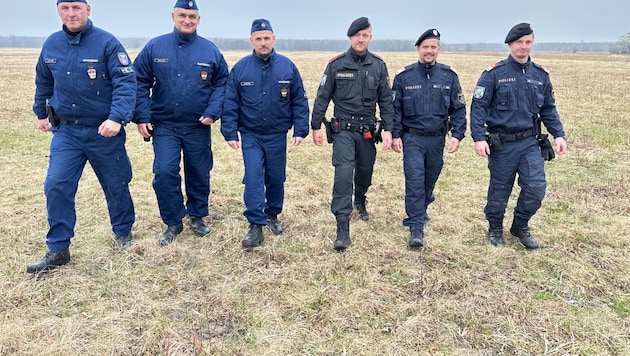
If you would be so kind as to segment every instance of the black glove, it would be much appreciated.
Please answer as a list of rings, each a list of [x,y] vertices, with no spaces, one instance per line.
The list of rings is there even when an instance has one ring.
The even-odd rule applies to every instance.
[[[555,153],[551,144],[548,137],[548,134],[543,134],[538,137],[538,139],[542,156],[545,161],[550,161],[555,158]]]

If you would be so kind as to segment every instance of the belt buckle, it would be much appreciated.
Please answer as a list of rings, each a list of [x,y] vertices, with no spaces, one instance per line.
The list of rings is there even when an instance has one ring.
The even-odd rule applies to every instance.
[[[524,138],[525,133],[524,132],[520,132],[515,134],[515,139],[519,140]]]

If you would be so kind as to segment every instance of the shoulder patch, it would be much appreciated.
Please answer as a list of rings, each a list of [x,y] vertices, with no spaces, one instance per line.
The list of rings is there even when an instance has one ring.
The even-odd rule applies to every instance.
[[[342,54],[339,54],[331,58],[328,62],[329,64],[340,58],[344,56],[345,53],[340,53]]]
[[[487,71],[489,71],[487,72],[491,71],[497,67],[498,67],[498,63],[496,63],[494,64],[489,66],[484,70]]]
[[[405,71],[406,69],[406,67],[402,67],[396,71],[395,75],[397,75]]]
[[[537,68],[538,68],[543,71],[547,73],[548,75],[549,73],[549,71],[543,66],[537,63],[533,62],[531,63]]]

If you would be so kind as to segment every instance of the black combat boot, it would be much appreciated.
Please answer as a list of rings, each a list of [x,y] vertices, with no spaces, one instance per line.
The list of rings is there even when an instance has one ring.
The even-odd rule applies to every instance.
[[[366,198],[364,197],[355,197],[354,204],[354,208],[356,209],[361,220],[366,221],[370,220],[369,219],[369,214],[366,208]]]
[[[27,266],[27,272],[32,274],[50,270],[66,264],[70,261],[70,254],[69,249],[65,249],[60,251],[48,251],[45,256],[36,262]]]
[[[341,252],[347,249],[351,244],[351,240],[349,234],[349,220],[348,216],[343,218],[337,218],[337,233],[336,240],[334,243],[334,249]]]
[[[409,243],[409,247],[414,248],[419,248],[423,247],[423,241],[424,237],[423,230],[411,230],[410,234]]]
[[[114,239],[113,250],[123,250],[127,248],[131,245],[132,239],[132,233],[130,232],[124,235],[115,235]]]
[[[159,239],[160,245],[164,246],[169,244],[175,240],[176,236],[180,234],[183,230],[183,224],[180,222],[179,224],[168,226],[166,230],[160,235]]]
[[[200,237],[204,237],[210,234],[211,230],[211,228],[205,224],[202,218],[190,216],[189,219],[189,225],[190,227],[193,231],[196,236]]]
[[[488,238],[491,244],[498,247],[506,245],[505,244],[503,237],[503,230],[502,226],[496,226],[490,225],[490,227],[488,231]]]
[[[271,232],[276,235],[282,234],[283,230],[283,227],[280,221],[278,220],[277,215],[269,215],[268,218],[268,222],[267,224]]]
[[[521,244],[527,249],[539,249],[539,244],[536,240],[531,234],[528,225],[518,225],[513,223],[510,229],[510,233],[514,236],[518,238]]]
[[[242,243],[243,248],[251,248],[259,246],[264,240],[262,228],[263,225],[252,224],[249,225],[249,230]]]

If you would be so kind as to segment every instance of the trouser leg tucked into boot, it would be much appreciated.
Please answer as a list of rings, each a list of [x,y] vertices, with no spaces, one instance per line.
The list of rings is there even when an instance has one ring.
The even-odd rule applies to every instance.
[[[349,217],[344,217],[342,218],[337,218],[337,233],[336,240],[334,244],[334,249],[338,251],[343,251],[349,247],[351,243],[351,240],[349,234]]]

